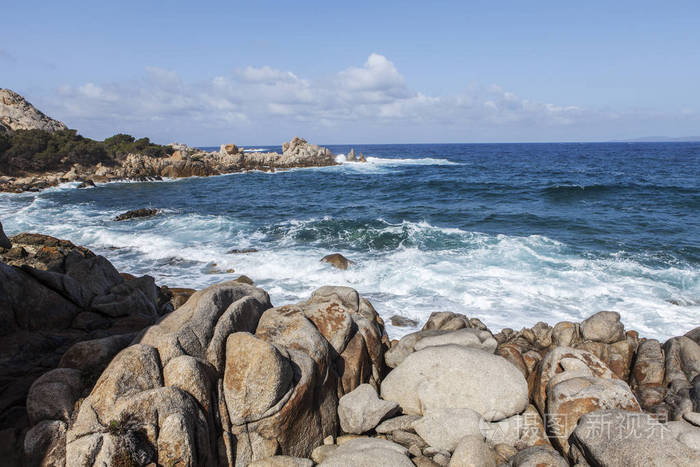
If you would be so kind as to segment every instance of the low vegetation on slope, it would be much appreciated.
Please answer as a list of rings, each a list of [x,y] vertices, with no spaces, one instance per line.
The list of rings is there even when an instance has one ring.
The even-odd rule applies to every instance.
[[[0,174],[15,176],[30,173],[69,170],[75,163],[90,167],[99,163],[110,165],[121,160],[129,153],[137,153],[155,157],[163,157],[172,152],[171,148],[153,143],[147,138],[135,139],[132,135],[118,134],[99,142],[79,135],[76,130],[62,130],[51,133],[43,130],[33,129],[31,130],[20,130],[10,133],[0,133]]]

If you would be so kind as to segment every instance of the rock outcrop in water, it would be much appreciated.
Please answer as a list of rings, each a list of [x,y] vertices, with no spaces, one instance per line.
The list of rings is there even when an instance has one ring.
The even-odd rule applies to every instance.
[[[9,132],[17,130],[24,130],[37,129],[51,132],[68,129],[66,125],[45,115],[20,95],[8,89],[4,89],[0,88],[0,132]]]
[[[354,262],[348,259],[344,255],[337,253],[333,253],[335,254],[330,254],[323,257],[320,261],[330,264],[334,267],[341,270],[347,270],[350,265],[355,264]]]
[[[157,209],[147,208],[141,208],[139,209],[131,210],[123,213],[115,217],[114,221],[122,221],[137,218],[142,218],[154,216],[159,213]]]
[[[163,178],[181,178],[198,176],[202,177],[254,170],[271,171],[295,168],[331,166],[337,164],[335,156],[329,149],[308,143],[306,140],[297,137],[284,144],[282,153],[271,152],[267,153],[247,152],[233,144],[223,145],[219,151],[206,152],[178,144],[171,157],[153,157],[141,154],[129,154],[117,164],[110,166],[99,164],[93,167],[84,167],[77,165],[65,173],[40,174],[21,177],[0,177],[0,191],[18,192],[42,189],[65,182],[87,181],[93,184],[121,180],[136,180],[140,181],[159,180]]]
[[[2,382],[0,448],[7,464],[90,466],[99,465],[420,466],[700,465],[700,328],[661,343],[625,329],[617,312],[600,312],[579,323],[567,322],[492,333],[480,320],[449,312],[433,313],[421,330],[389,344],[383,322],[369,301],[348,287],[320,287],[307,301],[275,308],[264,290],[239,281],[224,282],[195,293],[175,310],[171,291],[156,288],[151,279],[120,276],[106,260],[68,242],[26,233],[12,238],[13,248],[0,251],[0,304],[4,327],[0,337]]]
[[[248,170],[264,170],[285,169],[301,167],[314,167],[336,165],[335,156],[329,149],[310,144],[300,138],[296,137],[282,145],[282,153],[248,153],[234,144],[222,145],[218,152],[208,152],[178,149],[171,158],[156,158],[140,155],[128,155],[121,167],[111,171],[106,168],[99,169],[94,175],[111,179],[153,179],[161,177],[174,178],[217,175]],[[95,181],[105,180],[101,178]]]
[[[346,156],[346,161],[349,162],[367,162],[367,161],[363,153],[360,153],[357,157],[354,148],[352,148],[348,153]]]

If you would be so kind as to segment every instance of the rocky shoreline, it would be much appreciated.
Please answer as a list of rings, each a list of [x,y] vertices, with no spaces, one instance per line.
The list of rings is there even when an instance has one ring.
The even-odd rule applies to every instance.
[[[152,278],[120,274],[108,260],[72,243],[39,234],[18,234],[7,240],[0,228],[0,309],[3,322],[0,344],[0,450],[6,465],[94,466],[99,465],[414,466],[517,466],[700,465],[700,327],[662,343],[625,328],[617,313],[602,311],[581,322],[539,323],[529,329],[492,331],[478,319],[447,311],[432,314],[420,331],[391,342],[383,321],[370,302],[349,287],[327,286],[314,291],[306,302],[274,307],[267,293],[243,277],[198,291],[157,286]]]
[[[326,148],[311,144],[302,138],[294,137],[292,140],[283,144],[281,153],[272,152],[266,153],[248,152],[234,144],[222,145],[219,151],[208,152],[178,144],[171,145],[173,151],[170,157],[153,157],[141,154],[128,154],[123,161],[111,166],[100,164],[93,166],[83,166],[76,163],[68,172],[55,172],[28,174],[19,177],[7,176],[0,176],[0,192],[20,193],[30,191],[38,191],[67,182],[81,182],[80,188],[87,188],[96,184],[118,181],[150,181],[170,178],[203,177],[256,170],[271,172],[295,168],[321,167],[337,165],[336,155]]]
[[[312,144],[301,138],[295,137],[282,145],[281,152],[248,152],[234,144],[223,144],[218,151],[206,151],[175,142],[167,146],[154,145],[146,138],[136,141],[129,135],[117,134],[109,140],[118,140],[129,148],[111,156],[95,148],[108,142],[88,141],[81,151],[94,150],[103,159],[91,159],[75,148],[77,143],[64,143],[69,154],[64,157],[56,154],[57,148],[51,145],[41,152],[37,139],[68,132],[67,138],[76,138],[81,142],[86,139],[78,136],[63,123],[47,116],[18,94],[8,89],[0,89],[0,156],[7,150],[12,151],[11,135],[34,131],[24,138],[25,150],[20,157],[15,154],[15,158],[35,169],[19,168],[0,158],[0,192],[20,193],[30,191],[38,191],[69,182],[80,182],[79,188],[87,188],[99,183],[118,181],[148,181],[168,178],[203,177],[256,170],[270,172],[295,168],[321,167],[337,165],[336,156],[329,149]],[[362,152],[357,157],[353,148],[346,157],[347,162],[367,162]],[[84,155],[90,163],[73,163]],[[158,156],[146,153],[149,147],[157,152]],[[140,148],[141,152],[135,151],[134,147]]]

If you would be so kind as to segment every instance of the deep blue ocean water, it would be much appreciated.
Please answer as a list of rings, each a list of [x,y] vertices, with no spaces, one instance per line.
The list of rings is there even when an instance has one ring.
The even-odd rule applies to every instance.
[[[270,293],[275,306],[304,299],[317,287],[325,284],[350,285],[369,298],[385,319],[397,314],[422,322],[434,311],[457,311],[482,320],[494,331],[504,327],[520,328],[541,321],[580,320],[599,310],[618,310],[628,328],[638,329],[644,336],[664,338],[681,334],[700,324],[700,143],[602,143],[594,144],[506,144],[354,145],[369,157],[369,163],[271,173],[250,173],[149,183],[111,183],[83,191],[67,185],[36,194],[0,195],[0,217],[8,234],[32,230],[72,240],[108,257],[121,271],[153,275],[158,282],[173,286],[200,288],[245,273]],[[120,211],[150,206],[164,211],[154,218],[122,222],[112,220]],[[318,261],[323,256],[338,251],[357,263],[345,272]],[[257,254],[225,254],[232,248],[258,248]],[[389,326],[390,336],[398,336],[412,329]],[[342,159],[350,146],[329,146]],[[259,146],[269,151],[279,147]]]

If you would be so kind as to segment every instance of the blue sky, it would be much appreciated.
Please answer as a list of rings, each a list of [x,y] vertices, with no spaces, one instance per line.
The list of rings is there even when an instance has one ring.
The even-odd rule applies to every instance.
[[[490,1],[430,2],[394,1],[372,2],[261,1],[251,2],[140,2],[15,2],[3,6],[5,20],[0,31],[0,85],[21,93],[38,107],[89,137],[101,138],[122,131],[163,142],[180,141],[195,145],[214,145],[229,141],[241,144],[276,144],[298,134],[320,143],[559,141],[593,141],[662,135],[674,137],[700,135],[700,2],[554,2]]]

